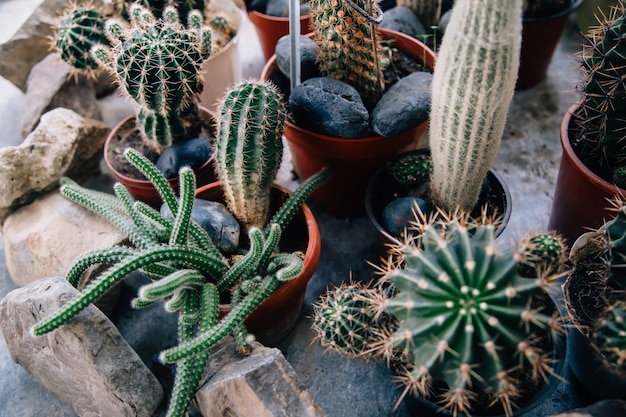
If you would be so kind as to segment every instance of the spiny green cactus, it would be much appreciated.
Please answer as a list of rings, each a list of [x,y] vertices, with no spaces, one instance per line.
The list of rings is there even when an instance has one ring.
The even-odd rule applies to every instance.
[[[598,28],[588,31],[587,39],[580,54],[580,64],[584,77],[578,88],[582,95],[582,103],[574,114],[576,124],[580,129],[573,143],[574,149],[583,162],[598,175],[612,183],[615,171],[626,166],[626,120],[623,116],[626,111],[626,83],[624,79],[624,68],[626,64],[626,3],[620,1]]]
[[[320,71],[326,76],[340,80],[353,86],[359,93],[366,106],[372,107],[379,100],[383,93],[383,78],[378,54],[381,49],[375,27],[375,20],[383,14],[375,1],[369,0],[312,0],[311,5],[313,38],[320,50],[318,57]]]
[[[557,274],[561,271],[567,259],[567,246],[562,237],[553,232],[545,232],[525,235],[522,239],[518,253],[519,259],[519,265],[518,272],[525,277],[535,278]]]
[[[114,196],[84,188],[65,178],[61,191],[64,196],[106,218],[126,234],[134,246],[108,248],[91,251],[80,256],[70,267],[66,279],[75,286],[85,270],[94,264],[109,264],[113,265],[58,310],[35,325],[32,330],[33,335],[40,336],[52,331],[64,324],[132,272],[141,271],[151,278],[152,282],[141,287],[132,305],[138,308],[163,300],[167,310],[179,313],[179,346],[163,353],[164,361],[177,363],[174,386],[167,415],[179,417],[186,414],[208,360],[208,349],[229,334],[233,334],[238,347],[242,352],[249,352],[251,339],[243,323],[246,317],[284,282],[299,275],[303,267],[301,253],[278,253],[278,244],[285,226],[312,190],[328,177],[327,171],[313,176],[292,194],[277,212],[272,223],[263,230],[253,227],[248,230],[249,250],[242,256],[230,261],[219,252],[206,231],[191,220],[195,191],[195,176],[188,166],[180,170],[180,196],[178,200],[166,180],[149,160],[134,150],[127,149],[126,157],[148,177],[159,191],[171,213],[175,213],[173,221],[145,204],[134,200],[124,186],[116,183]],[[218,323],[219,294],[232,294],[231,311]]]
[[[402,185],[406,186],[427,181],[432,173],[433,165],[430,154],[426,153],[410,153],[395,161],[388,162],[387,167],[388,171],[392,176],[395,181]]]
[[[434,204],[449,212],[458,208],[471,212],[477,201],[484,180],[498,150],[511,100],[514,92],[519,64],[519,54],[521,43],[521,0],[506,1],[478,0],[457,0],[452,10],[451,18],[442,41],[433,77],[430,131],[430,145],[434,167],[431,183],[431,191]]]
[[[215,144],[218,179],[222,182],[228,207],[246,227],[264,227],[267,221],[270,208],[270,190],[281,163],[283,155],[283,147],[282,136],[287,113],[283,99],[274,86],[268,82],[256,81],[246,81],[236,85],[226,93],[219,105],[217,139]]]
[[[83,72],[91,75],[100,68],[97,61],[92,58],[91,51],[93,46],[99,44],[109,45],[107,37],[105,33],[105,21],[106,19],[100,11],[93,7],[85,6],[76,6],[65,11],[60,20],[54,39],[54,47],[60,55],[62,59],[74,69],[76,73]]]
[[[617,300],[609,306],[597,329],[596,343],[608,362],[614,364],[622,374],[626,373],[626,300]]]
[[[185,25],[188,21],[188,15],[193,10],[204,12],[206,4],[205,0],[115,0],[114,2],[117,8],[123,16],[129,16],[129,9],[134,4],[138,4],[150,10],[153,15],[158,18],[162,18],[167,7],[173,5],[179,11],[179,23]]]

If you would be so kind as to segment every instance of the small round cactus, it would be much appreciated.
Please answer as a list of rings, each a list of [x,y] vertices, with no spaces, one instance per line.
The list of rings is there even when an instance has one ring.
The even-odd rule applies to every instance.
[[[596,339],[596,344],[609,363],[614,364],[621,373],[626,373],[626,300],[618,300],[609,306],[604,316],[600,319]]]
[[[551,232],[529,234],[522,239],[518,253],[519,259],[519,264],[518,271],[522,277],[537,278],[543,276],[548,276],[560,273],[567,259],[567,247],[563,239],[555,233]]]
[[[393,179],[403,186],[408,186],[414,184],[420,184],[429,179],[432,173],[433,165],[431,157],[428,153],[408,153],[402,157],[389,163],[388,164],[387,168]]]

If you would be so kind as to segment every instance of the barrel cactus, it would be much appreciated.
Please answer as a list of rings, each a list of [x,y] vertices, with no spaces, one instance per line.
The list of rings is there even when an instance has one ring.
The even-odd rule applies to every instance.
[[[624,68],[626,64],[626,3],[618,2],[609,15],[600,22],[600,26],[588,32],[586,41],[580,54],[580,67],[583,73],[583,79],[578,88],[582,95],[581,104],[574,114],[578,131],[574,131],[576,138],[571,142],[580,160],[598,175],[610,182],[618,181],[623,188],[625,184],[621,170],[626,167],[626,129],[623,115],[626,110],[626,83],[624,79]]]
[[[521,43],[521,0],[506,1],[478,0],[457,0],[453,7],[451,17],[441,44],[433,77],[430,131],[430,145],[433,162],[433,173],[431,181],[431,193],[435,205],[447,211],[453,211],[458,208],[470,212],[476,204],[483,182],[498,150],[516,83]]]
[[[319,68],[323,75],[351,84],[358,91],[366,106],[372,107],[379,100],[383,93],[383,77],[378,54],[381,49],[375,27],[375,23],[382,13],[376,2],[371,0],[340,1],[332,0],[313,0],[311,4],[312,24],[314,39],[320,50],[318,57]]]
[[[554,275],[562,272],[567,259],[567,246],[563,238],[555,232],[538,233],[528,234],[522,238],[519,247],[518,255],[519,259],[519,266],[518,270],[520,275],[531,278]]]

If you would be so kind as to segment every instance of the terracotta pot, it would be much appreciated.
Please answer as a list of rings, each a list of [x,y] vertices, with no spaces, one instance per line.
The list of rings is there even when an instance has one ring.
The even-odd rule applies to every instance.
[[[274,346],[288,334],[295,326],[299,319],[307,284],[316,269],[320,255],[321,245],[321,239],[317,223],[310,209],[303,204],[300,211],[285,230],[281,242],[281,249],[285,251],[302,250],[305,254],[303,261],[304,269],[299,276],[286,282],[272,295],[259,305],[245,321],[246,326],[249,332],[255,335],[258,341],[267,346]],[[224,202],[223,193],[220,182],[215,182],[196,189],[196,196],[205,200]],[[278,205],[284,201],[290,192],[284,187],[273,185],[273,204]],[[220,309],[221,317],[229,312],[229,304],[221,304]]]
[[[387,205],[396,198],[406,196],[406,190],[392,178],[387,169],[387,163],[377,169],[371,178],[367,186],[365,196],[365,206],[368,217],[372,224],[378,232],[380,240],[381,255],[386,257],[389,245],[401,243],[397,237],[392,235],[382,224],[382,212]],[[502,222],[498,227],[495,232],[496,237],[501,235],[509,221],[512,210],[511,192],[501,176],[493,169],[489,170],[481,196],[484,196],[485,191],[490,190],[490,194],[496,194],[500,199],[495,210],[502,215]],[[401,159],[404,155],[414,153],[429,153],[429,148],[419,148],[398,155],[391,159],[390,163],[395,160]]]
[[[332,137],[305,130],[288,121],[285,128],[284,135],[290,148],[294,170],[301,179],[305,179],[316,173],[323,167],[330,167],[333,172],[331,179],[312,193],[311,199],[334,214],[342,216],[365,216],[364,196],[367,184],[371,175],[382,162],[401,152],[416,148],[422,135],[428,126],[428,121],[407,132],[397,136],[385,137],[377,135],[361,138],[344,138]],[[434,52],[417,39],[392,30],[378,29],[383,39],[396,39],[394,46],[411,54],[425,61],[425,66],[432,70],[436,60]],[[261,76],[264,79],[271,79],[273,71],[278,71],[275,55],[266,64]]]
[[[621,189],[598,176],[583,164],[575,153],[571,145],[569,136],[573,121],[572,116],[579,104],[574,104],[568,110],[562,120],[560,131],[560,138],[563,151],[555,188],[554,197],[549,220],[548,228],[559,233],[565,238],[568,245],[572,245],[579,236],[590,229],[596,229],[602,225],[605,219],[611,218],[614,214],[611,208],[610,200],[621,194],[626,194],[626,190]]]
[[[118,181],[123,184],[136,199],[144,202],[152,207],[157,208],[161,206],[162,200],[156,189],[151,182],[146,179],[137,179],[129,177],[121,173],[112,166],[111,162],[111,158],[108,151],[112,142],[121,140],[126,136],[137,133],[138,128],[135,122],[135,115],[133,114],[121,120],[111,131],[106,139],[104,147],[104,160],[113,177]],[[204,163],[198,168],[194,170],[196,177],[196,184],[199,186],[213,182],[217,179],[214,169],[213,162],[213,155],[211,158]],[[200,112],[202,117],[210,121],[213,126],[214,116],[208,109],[200,107]],[[178,194],[179,188],[179,177],[168,179],[168,182],[174,191]]]
[[[289,34],[289,17],[279,17],[267,15],[256,11],[251,11],[247,13],[249,18],[254,25],[260,41],[265,60],[267,61],[274,55],[277,42],[283,36]],[[311,19],[310,15],[304,15],[300,17],[300,33],[303,34],[310,32],[310,25]]]
[[[567,9],[551,16],[530,18],[523,18],[522,35],[522,42],[520,56],[520,64],[516,86],[516,89],[524,89],[532,87],[545,80],[550,63],[557,45],[561,37],[569,17],[580,5],[583,0],[571,0],[570,5]]]

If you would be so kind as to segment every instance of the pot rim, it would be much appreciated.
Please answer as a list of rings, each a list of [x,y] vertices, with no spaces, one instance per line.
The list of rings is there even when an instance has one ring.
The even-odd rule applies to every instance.
[[[548,21],[556,19],[565,15],[567,15],[573,12],[582,4],[583,0],[570,0],[570,6],[564,10],[554,14],[547,16],[536,17],[528,18],[523,18],[522,21],[524,23],[532,23]]]

